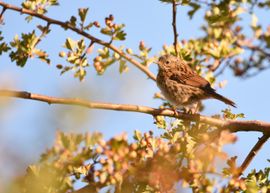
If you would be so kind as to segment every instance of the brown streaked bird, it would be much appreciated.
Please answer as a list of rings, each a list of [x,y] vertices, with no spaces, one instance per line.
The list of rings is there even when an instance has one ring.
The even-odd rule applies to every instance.
[[[157,77],[157,84],[165,98],[173,105],[177,107],[177,108],[184,107],[194,104],[202,100],[212,98],[219,100],[236,108],[236,104],[231,100],[219,94],[211,87],[209,82],[205,79],[192,70],[192,68],[183,60],[172,55],[167,54],[160,57],[158,63],[159,69]]]

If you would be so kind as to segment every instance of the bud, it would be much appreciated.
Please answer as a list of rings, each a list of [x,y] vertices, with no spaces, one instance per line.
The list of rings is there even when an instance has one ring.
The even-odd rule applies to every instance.
[[[133,150],[130,154],[131,159],[132,158],[136,158],[137,157],[137,153],[134,151]]]
[[[107,161],[103,158],[100,158],[99,162],[102,164],[105,164],[106,162]]]
[[[140,41],[139,46],[139,48],[142,52],[145,48],[145,44],[144,41]]]
[[[131,48],[127,48],[129,49],[126,49],[126,52],[129,54],[133,54],[133,52]]]
[[[163,50],[168,50],[169,49],[167,45],[165,44],[162,46]]]
[[[98,21],[94,21],[93,24],[95,27],[99,28],[100,27],[100,23]]]
[[[114,58],[117,60],[121,59],[120,58],[120,55],[119,54],[115,52],[114,54]]]
[[[235,60],[235,64],[239,64],[242,63],[242,59],[240,58],[236,58]]]
[[[219,15],[220,13],[220,9],[218,7],[214,7],[213,10],[214,15]]]
[[[131,145],[131,149],[134,150],[135,150],[139,147],[138,146],[136,143],[132,143]]]
[[[236,26],[235,31],[237,32],[239,32],[243,29],[239,26]]]
[[[98,56],[94,58],[94,62],[101,62],[102,61],[102,57],[100,56]]]
[[[62,50],[59,54],[60,57],[65,57],[66,55],[67,54],[63,51]]]
[[[181,42],[183,45],[187,44],[187,41],[185,40],[181,40]]]
[[[103,152],[103,148],[100,146],[99,145],[96,149],[96,153],[97,153],[99,154]]]
[[[112,22],[114,20],[114,16],[111,14],[110,13],[109,18]]]
[[[106,145],[106,141],[102,139],[101,140],[100,139],[98,143],[101,147],[105,147]]]
[[[62,64],[58,64],[55,66],[59,69],[62,69],[63,68]]]
[[[211,11],[207,11],[206,13],[206,17],[210,17],[212,15]]]

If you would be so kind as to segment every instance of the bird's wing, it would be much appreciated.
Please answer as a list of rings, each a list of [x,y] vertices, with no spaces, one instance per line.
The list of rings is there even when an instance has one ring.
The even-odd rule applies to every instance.
[[[210,84],[207,80],[200,76],[195,73],[191,73],[193,74],[188,74],[182,75],[181,73],[181,76],[177,74],[172,74],[170,78],[170,79],[178,82],[179,83],[187,85],[194,87],[204,89],[202,90],[214,91],[213,87],[212,89],[210,85]]]

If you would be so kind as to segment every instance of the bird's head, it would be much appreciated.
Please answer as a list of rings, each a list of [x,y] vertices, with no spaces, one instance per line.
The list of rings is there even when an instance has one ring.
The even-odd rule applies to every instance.
[[[160,70],[165,70],[174,69],[176,66],[178,62],[179,58],[176,57],[172,55],[168,54],[160,56],[157,63],[158,65]]]

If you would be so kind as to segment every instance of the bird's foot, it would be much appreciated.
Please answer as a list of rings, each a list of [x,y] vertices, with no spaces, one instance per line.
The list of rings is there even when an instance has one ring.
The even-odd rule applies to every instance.
[[[198,103],[196,103],[183,107],[183,112],[187,114],[197,114],[199,110],[199,108],[197,107],[199,107]]]
[[[177,108],[173,106],[172,109],[172,110],[176,116],[178,113],[178,112]]]

